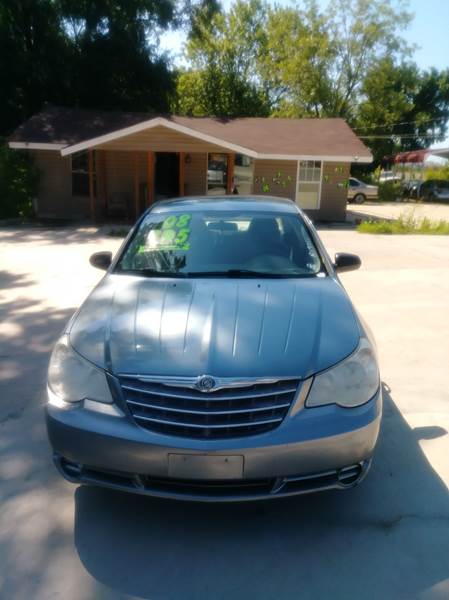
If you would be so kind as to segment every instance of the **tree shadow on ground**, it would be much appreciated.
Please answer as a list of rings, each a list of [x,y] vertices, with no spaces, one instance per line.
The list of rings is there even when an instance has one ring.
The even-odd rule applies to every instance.
[[[53,309],[43,305],[42,301],[24,297],[15,298],[13,293],[13,299],[5,301],[0,299],[0,427],[4,426],[11,420],[16,420],[23,416],[24,411],[34,411],[39,408],[42,410],[45,399],[46,377],[49,358],[52,347],[73,312],[73,309]],[[37,283],[26,276],[18,275],[5,271],[0,271],[0,282],[12,289],[33,285]],[[8,434],[3,429],[0,442],[1,455],[3,466],[8,457]],[[24,436],[22,441],[27,442],[30,438],[30,431],[23,425]],[[16,444],[20,443],[20,438],[10,441]],[[43,428],[43,419],[39,424]]]
[[[419,440],[446,435],[446,430],[438,427],[410,428],[394,404],[388,386],[384,385],[384,416],[382,430],[372,471],[360,487],[344,492],[330,492],[269,502],[213,505],[166,501],[82,486],[76,490],[75,543],[82,563],[92,576],[119,594],[135,595],[144,598],[273,598],[416,598],[437,590],[446,597],[449,593],[449,498],[447,488],[430,465],[420,447]]]
[[[34,245],[63,245],[92,243],[101,238],[112,236],[115,237],[125,237],[130,227],[129,223],[124,223],[101,225],[90,223],[86,223],[75,225],[61,224],[41,226],[24,226],[11,228],[3,227],[0,228],[0,238],[3,242],[12,243],[17,242],[23,244],[29,243]]]
[[[46,376],[49,357],[52,348],[74,309],[63,310],[49,307],[31,297],[15,297],[14,290],[37,283],[30,278],[3,271],[0,280],[10,289],[12,300],[0,300],[0,598],[38,598],[52,595],[48,589],[43,594],[40,586],[49,585],[48,571],[58,558],[55,548],[72,548],[72,537],[65,524],[64,504],[70,507],[71,502],[64,501],[64,484],[51,465],[51,453],[46,437],[44,410],[46,398]]]
[[[23,274],[19,274],[13,273],[9,271],[4,270],[0,270],[0,294],[3,289],[28,287],[36,283],[35,281],[30,279],[27,275]]]

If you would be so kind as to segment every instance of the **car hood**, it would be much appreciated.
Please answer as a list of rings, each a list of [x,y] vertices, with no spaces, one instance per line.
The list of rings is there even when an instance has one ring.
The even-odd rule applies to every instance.
[[[360,336],[359,323],[347,295],[338,281],[330,277],[298,279],[233,279],[223,278],[182,280],[145,278],[123,275],[107,275],[91,294],[74,317],[70,327],[70,341],[75,350],[92,362],[114,373],[135,373],[149,375],[195,376],[206,374],[222,377],[284,376],[305,377],[327,368],[343,359],[357,348]]]

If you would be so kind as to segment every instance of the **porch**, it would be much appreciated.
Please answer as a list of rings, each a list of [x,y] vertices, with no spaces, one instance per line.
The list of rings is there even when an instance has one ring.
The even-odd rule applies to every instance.
[[[86,178],[89,203],[89,217],[93,220],[99,220],[110,217],[119,216],[133,221],[148,208],[152,203],[166,198],[196,195],[232,193],[234,176],[235,154],[179,151],[145,151],[125,150],[89,149],[86,158],[81,155],[72,156],[72,191],[78,174]],[[84,162],[86,167],[77,171],[76,166],[78,162]]]

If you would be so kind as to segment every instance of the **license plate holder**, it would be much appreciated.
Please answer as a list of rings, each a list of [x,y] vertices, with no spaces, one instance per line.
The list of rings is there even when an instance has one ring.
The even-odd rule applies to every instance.
[[[168,473],[169,477],[182,479],[227,480],[241,479],[243,476],[243,455],[220,455],[178,454],[172,453],[168,455]]]

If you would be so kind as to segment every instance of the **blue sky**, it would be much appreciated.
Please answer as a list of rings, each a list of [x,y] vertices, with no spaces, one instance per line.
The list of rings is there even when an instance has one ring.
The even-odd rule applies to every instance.
[[[449,67],[449,0],[409,0],[409,9],[414,15],[413,21],[407,30],[402,33],[409,43],[418,46],[413,57],[421,69],[427,69],[433,66],[441,70]],[[180,32],[168,32],[161,37],[161,46],[171,53],[176,62],[181,62],[180,56],[184,39]],[[293,4],[288,0],[277,0],[276,4],[287,5]],[[232,0],[221,0],[226,9],[232,4]],[[435,146],[449,146],[449,139]],[[318,0],[324,8],[330,0]]]
[[[420,67],[425,69],[434,66],[440,69],[449,68],[449,0],[412,0],[409,7],[415,16],[411,25],[405,33],[405,35],[409,42],[419,46],[414,56],[415,60]]]

